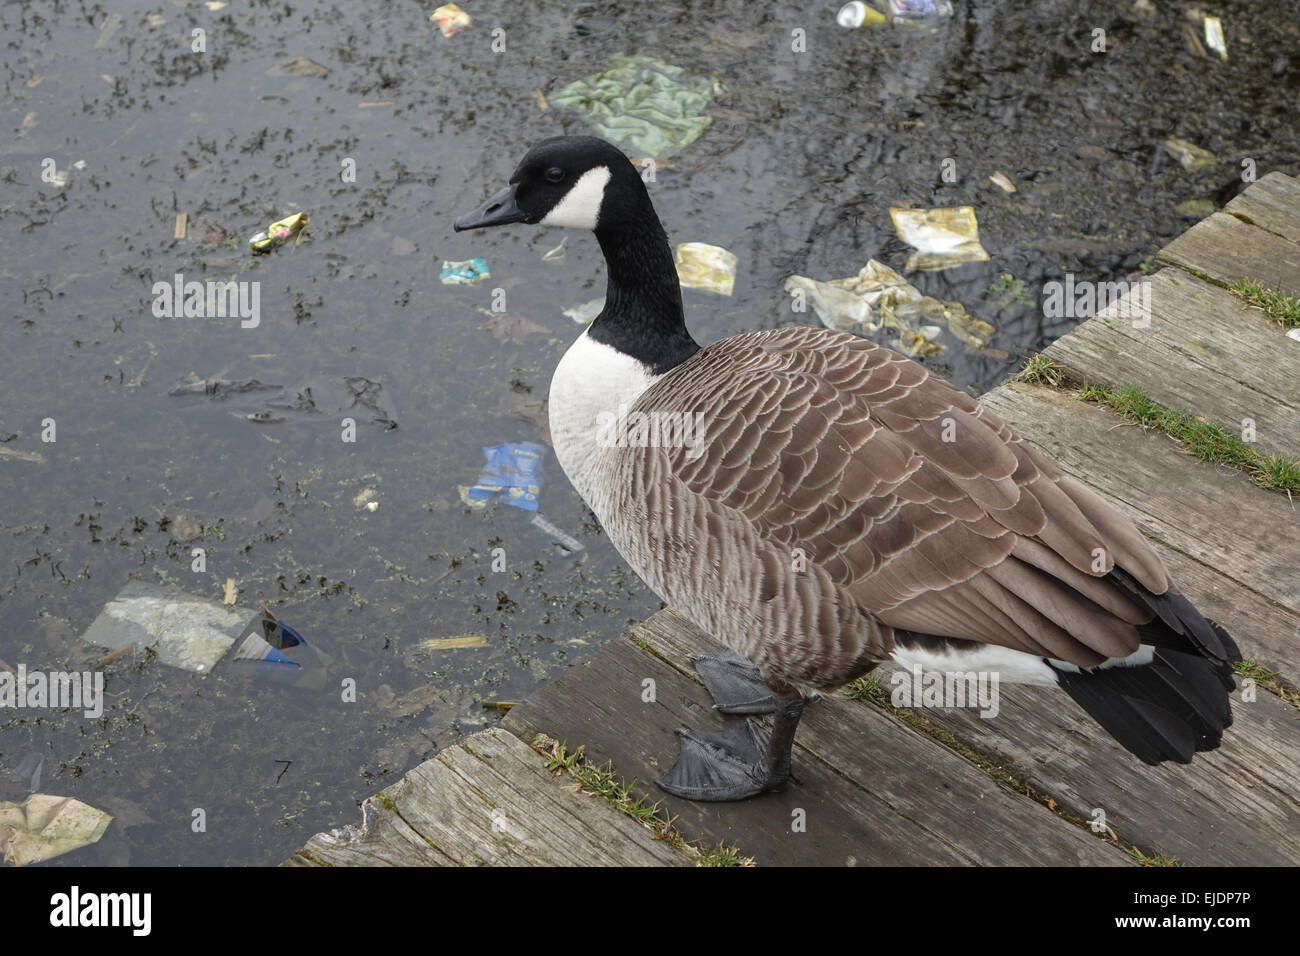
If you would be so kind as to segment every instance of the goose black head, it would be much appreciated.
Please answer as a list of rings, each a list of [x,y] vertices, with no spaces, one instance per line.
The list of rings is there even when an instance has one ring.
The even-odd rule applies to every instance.
[[[459,231],[518,222],[594,230],[627,211],[618,207],[649,202],[644,185],[634,166],[620,150],[603,140],[585,136],[562,136],[544,140],[528,151],[509,180],[510,185],[495,194],[478,208],[455,221],[454,228]]]

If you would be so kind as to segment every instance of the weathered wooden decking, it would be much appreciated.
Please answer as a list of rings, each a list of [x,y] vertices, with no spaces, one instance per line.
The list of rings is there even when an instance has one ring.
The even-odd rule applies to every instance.
[[[1235,720],[1220,748],[1187,765],[1146,766],[1114,743],[1066,695],[1045,689],[1002,686],[999,716],[982,720],[974,708],[897,712],[843,695],[810,706],[799,729],[794,757],[798,781],[784,792],[734,804],[701,804],[665,796],[650,783],[676,759],[676,726],[704,729],[738,720],[717,714],[685,655],[717,646],[667,610],[612,643],[510,712],[501,729],[478,733],[423,764],[364,806],[363,825],[316,835],[290,862],[301,864],[443,863],[680,864],[692,861],[598,798],[576,792],[570,780],[545,773],[545,757],[525,744],[545,735],[578,747],[663,804],[685,836],[706,847],[726,841],[760,864],[1049,864],[1130,865],[1136,859],[1115,843],[1190,865],[1267,865],[1300,863],[1300,709],[1264,689],[1232,695]],[[1273,454],[1300,459],[1300,344],[1222,287],[1242,277],[1300,294],[1300,181],[1272,173],[1166,247],[1157,258],[1166,267],[1151,278],[1152,325],[1141,329],[1111,312],[1089,320],[1046,350],[1070,379],[1112,386],[1136,385],[1160,403],[1239,430],[1253,419],[1259,446]],[[1261,488],[1236,469],[1199,463],[1162,432],[1145,433],[1104,407],[1083,402],[1067,391],[1011,382],[981,399],[1032,442],[1127,513],[1153,542],[1190,600],[1234,634],[1246,658],[1300,685],[1300,502]],[[1081,823],[1100,817],[1110,830],[1099,836]]]

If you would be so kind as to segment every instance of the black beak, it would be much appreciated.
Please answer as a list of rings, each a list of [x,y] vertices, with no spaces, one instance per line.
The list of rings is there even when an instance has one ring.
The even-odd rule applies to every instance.
[[[495,194],[479,207],[456,220],[454,224],[455,231],[462,231],[471,229],[526,221],[526,215],[517,207],[515,199],[516,185],[510,185]]]

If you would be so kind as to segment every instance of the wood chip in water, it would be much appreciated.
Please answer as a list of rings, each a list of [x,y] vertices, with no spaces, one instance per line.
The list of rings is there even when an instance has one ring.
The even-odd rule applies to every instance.
[[[235,579],[231,578],[227,578],[224,585],[224,590],[223,603],[232,606],[236,603],[238,592],[238,588]]]
[[[102,668],[134,652],[138,648],[134,642],[111,651],[98,658],[94,663],[94,668]]]
[[[470,634],[456,637],[426,639],[419,642],[418,647],[427,650],[442,650],[460,648],[491,646],[488,637],[481,634]]]
[[[45,463],[45,458],[40,453],[15,449],[10,449],[0,445],[0,459],[8,458],[35,463]]]
[[[182,239],[186,238],[187,228],[187,213],[177,213],[174,228],[174,239]]]

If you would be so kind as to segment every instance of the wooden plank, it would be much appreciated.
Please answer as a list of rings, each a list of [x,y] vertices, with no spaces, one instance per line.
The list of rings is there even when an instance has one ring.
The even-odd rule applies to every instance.
[[[1300,245],[1245,222],[1232,215],[1220,212],[1208,217],[1174,240],[1156,255],[1156,262],[1179,267],[1194,274],[1205,275],[1212,281],[1226,286],[1240,279],[1251,279],[1271,288],[1291,294],[1300,294]]]
[[[1232,623],[1224,621],[1246,656],[1281,672],[1290,682],[1300,682],[1300,506],[1280,493],[1262,489],[1237,470],[1196,462],[1165,434],[1125,424],[1114,414],[1051,388],[1010,382],[980,399],[1069,473],[1096,489],[1124,512],[1149,537],[1219,573],[1227,581],[1232,602],[1245,612]],[[1195,604],[1199,596],[1188,581],[1179,584]]]
[[[1258,445],[1268,453],[1300,458],[1300,392],[1290,363],[1275,360],[1276,352],[1289,346],[1284,329],[1225,290],[1176,269],[1163,269],[1149,280],[1151,312],[1149,327],[1135,328],[1131,317],[1121,317],[1123,306],[1112,306],[1049,346],[1043,353],[1078,379],[1115,387],[1135,384],[1165,405],[1215,421],[1239,434],[1247,417],[1254,421]]]
[[[691,857],[653,838],[649,830],[593,796],[579,792],[572,783],[546,772],[544,758],[506,730],[495,728],[478,732],[413,769],[400,781],[364,803],[362,826],[349,826],[313,836],[290,862],[296,865],[632,865],[692,865]]]
[[[1300,244],[1300,180],[1278,172],[1271,172],[1261,178],[1227,204],[1225,211],[1241,218],[1259,227]]]
[[[1091,821],[1098,807],[1124,842],[1138,844],[1143,851],[1177,858],[1186,865],[1271,866],[1300,864],[1300,803],[1294,785],[1300,777],[1300,711],[1259,688],[1254,702],[1242,702],[1240,692],[1233,695],[1234,723],[1218,750],[1198,754],[1190,765],[1147,766],[1121,748],[1063,693],[1049,688],[1001,685],[997,718],[983,721],[974,710],[958,708],[926,708],[922,715],[977,751],[995,758],[1016,776],[1072,814]],[[891,687],[887,671],[878,678],[885,689]]]
[[[907,725],[856,701],[830,698],[810,707],[801,723],[794,758],[798,782],[779,793],[727,805],[680,800],[644,783],[636,789],[663,802],[684,829],[706,841],[731,841],[761,864],[794,865],[858,864],[1123,865],[1130,861],[1117,849],[1052,815],[1045,808],[1003,787],[973,765]],[[586,745],[595,760],[610,760],[621,776],[647,782],[662,774],[676,758],[678,725],[707,730],[740,722],[716,713],[685,656],[688,650],[715,651],[719,646],[668,611],[633,630],[654,652],[644,651],[625,638],[608,645],[582,667],[575,668],[510,712],[505,725],[523,735],[540,732]],[[645,679],[654,680],[655,702],[641,701]],[[801,810],[807,831],[792,832],[792,821]]]

